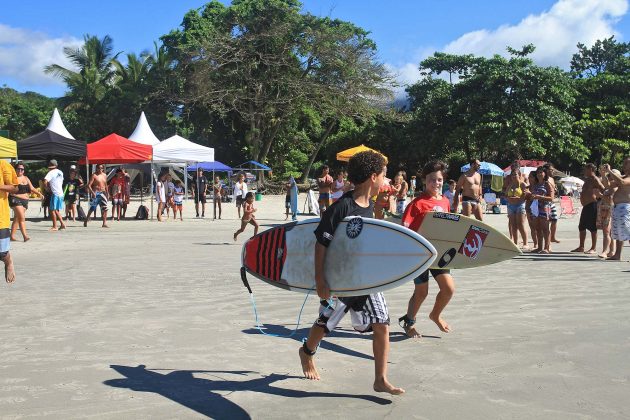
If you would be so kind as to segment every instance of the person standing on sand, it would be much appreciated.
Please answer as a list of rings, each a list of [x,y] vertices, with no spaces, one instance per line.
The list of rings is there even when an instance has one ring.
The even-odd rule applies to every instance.
[[[329,172],[329,166],[325,164],[322,168],[322,173],[320,178],[317,178],[317,183],[319,190],[319,197],[318,201],[321,214],[331,205],[331,195],[333,184],[333,179]]]
[[[583,252],[587,254],[596,254],[597,232],[597,201],[598,189],[600,193],[605,190],[604,186],[596,175],[596,166],[591,163],[587,163],[584,167],[585,182],[580,193],[580,200],[582,207],[578,229],[579,229],[579,246],[570,252]],[[591,249],[584,251],[586,236],[586,230],[589,230],[591,234]]]
[[[13,283],[15,280],[15,275],[14,266],[10,252],[11,234],[10,223],[11,225],[9,203],[8,198],[9,194],[28,194],[32,186],[22,184],[20,185],[14,168],[6,161],[0,159],[0,170],[1,174],[0,179],[0,260],[5,264],[5,279],[7,283]]]
[[[84,222],[84,227],[87,227],[88,222],[90,221],[90,217],[93,212],[96,216],[96,208],[100,205],[102,220],[102,228],[108,228],[107,222],[108,202],[108,198],[107,177],[104,171],[105,167],[102,163],[96,166],[96,172],[92,176],[87,186],[88,194],[91,199],[89,209]]]
[[[241,209],[244,205],[246,196],[248,192],[248,187],[245,181],[245,176],[242,172],[238,176],[237,181],[234,185],[233,192],[234,197],[236,206],[238,213],[238,217],[241,218]]]
[[[214,206],[213,210],[217,215],[217,206],[218,208],[218,219],[221,219],[222,213],[222,205],[223,189],[223,185],[219,176],[216,176],[213,185],[213,204]]]
[[[304,377],[311,380],[319,380],[320,376],[315,365],[314,356],[322,339],[335,328],[345,315],[350,312],[354,329],[362,333],[373,332],[373,349],[375,369],[374,391],[398,395],[404,393],[404,389],[396,387],[387,380],[387,370],[389,347],[389,314],[383,293],[375,293],[368,295],[336,298],[330,304],[331,294],[325,276],[324,266],[328,247],[333,239],[338,224],[347,216],[372,217],[373,211],[372,197],[377,194],[383,182],[386,171],[385,160],[382,155],[374,152],[366,151],[357,154],[351,158],[348,164],[348,178],[355,186],[354,190],[346,193],[323,213],[318,226],[315,231],[316,242],[314,251],[315,281],[318,295],[321,300],[319,317],[311,328],[307,339],[298,351]]]
[[[550,214],[549,218],[550,224],[550,242],[555,243],[561,243],[556,237],[558,218],[557,208],[555,203],[551,201],[550,206]],[[543,166],[548,177],[548,181],[554,190],[554,197],[558,197],[558,189],[554,179],[553,174],[555,169],[552,163],[548,163]]]
[[[608,260],[620,260],[623,247],[625,241],[630,241],[630,155],[623,160],[623,176],[618,175],[610,169],[610,165],[606,164],[602,167],[606,175],[610,174],[611,184],[618,188],[613,197],[614,206],[612,217],[612,228],[611,235],[612,239],[616,241],[616,249],[615,254]]]
[[[28,187],[28,192],[13,194],[9,195],[9,206],[13,209],[15,214],[13,222],[11,226],[11,241],[17,241],[16,232],[18,226],[22,234],[24,242],[26,242],[30,239],[26,232],[25,214],[29,204],[29,193],[34,193],[43,198],[43,195],[38,190],[34,188],[29,179],[25,174],[25,167],[22,162],[18,162],[15,169],[17,173],[18,185],[24,185],[24,190]]]
[[[63,174],[57,167],[58,165],[56,160],[53,159],[49,161],[48,167],[49,171],[44,179],[45,186],[51,190],[51,199],[49,208],[52,220],[52,227],[49,231],[54,231],[61,230],[66,228],[61,211],[64,204],[63,182],[64,178]],[[60,225],[59,230],[57,227],[57,220],[59,220]]]
[[[197,174],[194,180],[192,187],[193,197],[195,205],[196,214],[196,218],[200,218],[199,207],[201,202],[201,218],[205,217],[205,210],[208,179],[204,176],[202,168],[198,167],[197,170]]]
[[[605,189],[598,195],[600,199],[597,211],[597,228],[602,230],[603,236],[603,243],[602,252],[598,256],[605,259],[614,256],[615,252],[615,241],[611,240],[611,236],[613,200],[613,196],[617,189],[617,187],[612,187],[610,179],[611,175],[604,172],[603,165],[600,170],[602,184],[604,185]],[[622,175],[618,170],[614,169],[612,171],[618,175]]]
[[[79,195],[79,191],[83,184],[81,177],[77,177],[77,173],[76,166],[72,165],[69,172],[69,179],[64,182],[65,203],[66,209],[66,218],[68,221],[71,217],[73,221],[76,221],[77,209],[77,203]]]
[[[480,203],[481,199],[481,176],[478,171],[482,165],[477,158],[470,161],[470,168],[459,177],[456,188],[456,193],[453,205],[454,210],[458,208],[460,201],[460,194],[461,192],[462,215],[468,216],[473,215],[478,220],[482,221],[482,212]]]

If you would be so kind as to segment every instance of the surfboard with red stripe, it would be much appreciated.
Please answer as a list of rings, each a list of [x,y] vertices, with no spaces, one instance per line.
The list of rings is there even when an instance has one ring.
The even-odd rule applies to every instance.
[[[325,275],[332,293],[338,296],[352,296],[372,293],[392,288],[411,280],[427,269],[436,257],[435,248],[420,235],[396,224],[380,220],[357,217],[348,217],[339,224],[326,254]],[[315,288],[314,273],[314,251],[316,241],[314,231],[320,219],[311,219],[303,221],[290,223],[276,227],[261,233],[248,240],[243,246],[242,255],[242,265],[248,273],[274,286],[293,291],[306,292]]]

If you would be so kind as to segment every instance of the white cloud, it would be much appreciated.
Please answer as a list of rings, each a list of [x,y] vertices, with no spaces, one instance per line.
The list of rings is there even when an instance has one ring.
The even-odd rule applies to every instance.
[[[51,64],[58,64],[71,69],[72,65],[63,54],[63,47],[79,47],[83,44],[82,40],[72,37],[52,38],[43,33],[19,28],[14,28],[0,23],[0,76],[16,80],[26,85],[37,85],[42,86],[63,85],[62,81],[44,73],[44,67]]]
[[[493,30],[481,30],[467,33],[444,47],[445,52],[456,54],[471,54],[489,56],[496,54],[507,55],[506,49],[507,45],[517,49],[532,42],[537,48],[532,57],[538,65],[568,68],[572,56],[576,51],[576,43],[581,42],[590,46],[597,40],[614,35],[620,37],[613,25],[628,11],[628,0],[559,0],[549,10],[537,15],[530,15],[515,25],[505,25]]]
[[[495,54],[507,55],[506,47],[510,46],[516,49],[530,43],[535,45],[536,49],[532,56],[536,63],[543,66],[557,66],[568,69],[572,55],[577,51],[576,46],[578,42],[591,46],[596,40],[614,36],[620,39],[621,35],[615,30],[614,25],[628,10],[628,0],[558,0],[548,11],[528,16],[515,25],[502,25],[495,29],[484,29],[467,33],[443,47],[434,50],[455,54],[471,54],[489,57]],[[432,52],[417,60],[399,65],[389,65],[390,70],[395,74],[401,84],[412,84],[421,78],[418,68],[420,60],[430,55]],[[396,92],[397,99],[404,94],[404,87]]]

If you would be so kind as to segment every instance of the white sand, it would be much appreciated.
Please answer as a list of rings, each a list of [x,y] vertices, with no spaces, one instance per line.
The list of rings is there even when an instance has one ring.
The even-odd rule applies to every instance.
[[[14,285],[0,285],[0,418],[230,418],[524,418],[572,419],[579,418],[630,418],[630,369],[630,248],[624,249],[625,262],[604,262],[592,257],[567,253],[577,242],[577,218],[560,220],[558,251],[565,251],[550,257],[527,256],[490,267],[453,272],[459,289],[443,315],[453,328],[452,334],[441,333],[427,317],[438,286],[431,280],[429,296],[419,315],[419,327],[426,336],[421,340],[406,340],[394,321],[405,312],[412,285],[386,292],[392,318],[390,380],[408,391],[406,395],[392,398],[372,391],[371,337],[353,333],[348,320],[322,344],[316,359],[323,378],[318,382],[303,380],[296,351],[316,315],[318,300],[310,296],[305,308],[302,325],[293,338],[266,337],[255,330],[249,297],[239,278],[240,250],[245,234],[234,245],[232,235],[239,225],[233,204],[225,204],[225,220],[195,219],[192,201],[187,203],[184,222],[115,221],[107,231],[94,221],[86,228],[76,221],[65,232],[49,233],[49,221],[28,222],[32,241],[12,244],[18,279]],[[273,324],[272,331],[285,333],[294,326],[304,295],[284,291],[251,279],[262,323]],[[269,226],[284,220],[283,196],[265,197],[259,204],[258,221]],[[506,229],[506,215],[488,215],[487,220]],[[28,215],[37,216],[38,206],[34,201]]]

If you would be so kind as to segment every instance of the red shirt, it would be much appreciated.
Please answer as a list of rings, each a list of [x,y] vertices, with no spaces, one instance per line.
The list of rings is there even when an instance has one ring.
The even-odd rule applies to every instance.
[[[407,227],[413,231],[417,231],[421,224],[427,212],[433,211],[440,212],[450,212],[450,204],[449,199],[444,196],[438,199],[433,197],[426,193],[422,193],[419,197],[415,198],[407,207],[402,218],[402,225]]]

